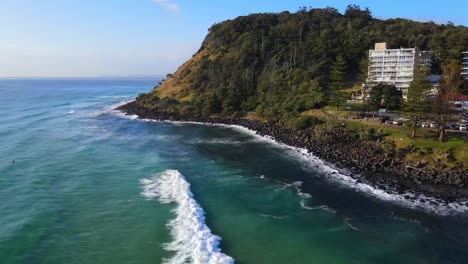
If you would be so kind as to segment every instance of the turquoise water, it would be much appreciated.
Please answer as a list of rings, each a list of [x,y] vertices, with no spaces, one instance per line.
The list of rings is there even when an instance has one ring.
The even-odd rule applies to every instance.
[[[1,80],[0,85],[0,263],[163,263],[181,263],[185,260],[202,263],[217,256],[220,264],[231,260],[240,263],[468,263],[468,216],[464,207],[455,205],[433,207],[407,202],[398,197],[352,182],[312,157],[306,157],[296,150],[286,148],[238,128],[195,124],[146,122],[123,117],[111,110],[112,106],[135,97],[140,92],[149,91],[157,81],[151,80]]]

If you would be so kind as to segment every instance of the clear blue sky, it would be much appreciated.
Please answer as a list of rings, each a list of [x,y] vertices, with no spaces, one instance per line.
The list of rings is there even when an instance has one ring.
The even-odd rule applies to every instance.
[[[370,8],[374,16],[380,18],[404,17],[422,21],[432,20],[439,23],[451,21],[456,25],[468,25],[468,0],[432,0],[418,1],[404,0],[344,1],[258,0],[235,0],[229,1],[217,0],[45,0],[0,0],[0,77],[69,77],[102,76],[157,75],[172,72],[198,49],[210,26],[215,23],[241,15],[260,12],[297,11],[299,6],[325,7],[331,6],[343,11],[350,3]]]

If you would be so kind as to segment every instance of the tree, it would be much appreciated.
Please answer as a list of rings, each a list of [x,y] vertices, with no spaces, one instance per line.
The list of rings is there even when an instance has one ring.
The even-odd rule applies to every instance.
[[[367,93],[368,85],[367,80],[368,76],[369,58],[367,53],[364,57],[362,57],[359,63],[359,70],[357,75],[357,79],[361,82],[361,86],[362,104],[362,110],[365,114],[366,111],[367,101]]]
[[[345,12],[344,16],[347,17],[351,19],[363,19],[366,21],[370,20],[372,18],[371,13],[371,11],[367,8],[363,10],[362,11],[359,5],[348,5]]]
[[[357,75],[358,80],[363,83],[365,83],[367,82],[368,74],[369,60],[368,55],[367,53],[364,57],[363,56],[359,62],[359,71]]]
[[[344,102],[345,98],[341,92],[344,87],[345,78],[347,66],[344,58],[341,54],[336,57],[335,63],[331,66],[330,75],[330,82],[331,92],[330,103],[335,106],[339,109],[340,105]]]
[[[389,110],[396,110],[400,109],[402,101],[402,93],[393,85],[383,83],[379,83],[371,87],[369,100],[368,105],[374,110],[381,108],[385,108]]]
[[[203,103],[202,114],[207,116],[211,114],[214,114],[219,113],[222,111],[222,107],[221,103],[217,97],[218,96],[214,95],[207,98]]]
[[[340,108],[344,103],[347,97],[345,96],[347,95],[339,91],[333,91],[333,92],[329,100],[330,105],[338,107],[337,108],[338,111]]]
[[[415,138],[419,120],[420,121],[430,110],[431,104],[431,91],[432,87],[430,82],[425,79],[426,75],[426,71],[421,68],[416,73],[415,79],[411,82],[409,88],[408,87],[407,99],[403,106],[403,112],[406,117],[411,120],[412,132],[411,137]]]
[[[460,93],[464,95],[468,95],[468,79],[465,79],[463,82],[463,83],[460,89]]]
[[[370,106],[371,110],[376,110],[380,108],[381,108],[382,104],[383,90],[386,85],[381,83],[374,85],[371,87],[370,88],[368,104]]]
[[[148,108],[161,108],[166,102],[163,98],[170,97],[180,101],[180,104],[170,104],[171,108],[181,107],[205,114],[243,115],[255,109],[261,117],[275,121],[291,111],[299,112],[331,103],[339,107],[343,106],[344,96],[338,92],[359,78],[361,82],[365,81],[367,72],[367,60],[369,49],[375,41],[384,39],[392,47],[412,47],[417,46],[422,50],[434,50],[437,59],[434,63],[434,73],[441,74],[440,63],[462,56],[460,52],[468,50],[468,27],[441,25],[416,22],[404,19],[394,19],[384,20],[372,18],[370,11],[351,4],[342,15],[334,8],[302,10],[296,13],[291,12],[256,14],[240,17],[213,25],[210,29],[198,52],[175,72],[152,92],[162,100],[142,96],[138,102]],[[379,96],[377,107],[397,108],[402,98],[388,94]],[[308,91],[311,79],[318,83],[312,91]],[[207,99],[216,95],[218,100]]]
[[[343,88],[345,79],[346,71],[347,67],[346,62],[343,56],[344,55],[339,54],[336,58],[334,63],[331,67],[330,74],[330,82],[332,86],[335,90],[339,90]]]
[[[389,85],[387,88],[383,90],[383,105],[386,109],[391,110],[397,110],[401,109],[401,107],[403,99],[402,92],[399,90],[393,85]]]
[[[461,75],[461,63],[456,60],[452,60],[447,63],[442,65],[442,75],[438,85],[437,91],[437,95],[434,101],[434,109],[433,109],[437,119],[439,128],[439,136],[438,140],[441,142],[445,142],[447,120],[448,120],[451,113],[452,103],[453,98],[457,93],[463,82]]]

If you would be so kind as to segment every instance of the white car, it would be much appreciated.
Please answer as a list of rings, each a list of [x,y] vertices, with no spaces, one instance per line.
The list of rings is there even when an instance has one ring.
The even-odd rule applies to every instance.
[[[423,122],[421,126],[424,128],[429,128],[430,127],[430,123],[428,122]]]
[[[437,128],[437,123],[433,122],[430,123],[430,128]]]
[[[468,124],[460,124],[459,129],[459,130],[464,131],[468,131]]]

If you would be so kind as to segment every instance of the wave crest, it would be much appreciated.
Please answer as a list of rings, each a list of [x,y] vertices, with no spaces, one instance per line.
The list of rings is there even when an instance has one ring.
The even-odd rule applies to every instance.
[[[168,223],[173,240],[172,242],[164,244],[165,250],[176,252],[172,258],[164,260],[164,263],[173,264],[193,263],[208,264],[233,264],[235,259],[221,252],[219,245],[221,238],[213,234],[205,222],[204,212],[202,208],[194,198],[190,189],[190,185],[182,174],[176,170],[166,170],[162,174],[151,179],[145,179],[139,180],[143,186],[142,195],[150,199],[154,198],[158,198],[161,203],[177,203],[178,205],[174,210],[176,217]]]
[[[269,136],[264,136],[258,135],[256,131],[244,127],[239,125],[230,125],[215,123],[208,123],[185,121],[170,121],[168,120],[164,122],[180,125],[194,124],[199,125],[223,127],[234,129],[240,132],[251,135],[260,142],[265,142],[286,150],[289,150],[288,154],[294,158],[304,161],[305,165],[316,170],[321,171],[326,175],[325,179],[352,188],[356,189],[364,193],[380,199],[386,201],[405,207],[441,215],[466,214],[468,211],[468,200],[455,201],[451,202],[446,202],[440,199],[421,194],[408,192],[401,194],[395,191],[382,189],[359,181],[352,177],[349,172],[336,169],[333,165],[322,160],[306,149],[302,148],[293,147],[277,141],[273,138]],[[143,119],[142,121],[151,122],[160,122],[162,121]]]

